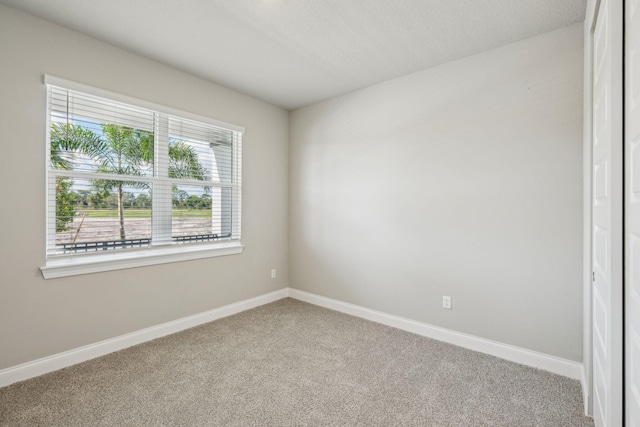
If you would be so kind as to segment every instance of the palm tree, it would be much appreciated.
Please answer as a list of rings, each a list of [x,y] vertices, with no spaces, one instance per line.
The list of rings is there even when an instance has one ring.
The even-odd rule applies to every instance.
[[[50,160],[53,167],[57,169],[71,170],[73,166],[69,158],[65,153],[78,152],[88,155],[92,157],[102,155],[106,148],[100,138],[89,130],[79,127],[66,124],[53,123],[51,130],[51,141]],[[59,177],[56,180],[56,232],[60,232],[68,230],[68,224],[73,221],[75,214],[74,198],[72,197],[71,186],[69,178]]]
[[[82,153],[94,158],[99,158],[107,155],[107,148],[105,142],[91,130],[70,124],[52,123],[51,128],[50,141],[51,147],[50,154],[52,166],[57,169],[63,169],[67,170],[72,169],[72,165],[65,153]]]
[[[101,124],[103,137],[88,129],[72,124],[54,124],[51,131],[51,162],[53,167],[70,170],[72,166],[64,152],[72,152],[84,154],[97,164],[97,172],[133,176],[140,176],[153,169],[154,151],[154,137],[152,132],[113,124]],[[169,178],[176,178],[202,180],[207,179],[205,170],[199,162],[197,154],[193,148],[182,141],[171,141],[169,148]],[[93,180],[93,187],[100,192],[110,192],[116,189],[118,214],[120,230],[120,239],[126,239],[124,218],[123,187],[148,188],[148,183],[136,181]]]

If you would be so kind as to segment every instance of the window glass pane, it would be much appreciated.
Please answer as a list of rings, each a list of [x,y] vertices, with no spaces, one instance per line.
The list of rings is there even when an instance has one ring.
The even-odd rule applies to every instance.
[[[73,179],[59,176],[56,180],[55,198],[56,214],[56,249],[69,253],[148,246],[151,239],[151,185],[146,183],[127,182],[107,180],[99,180]]]
[[[179,242],[198,241],[205,241],[231,237],[231,188],[204,187],[198,186],[174,185],[172,193],[172,236],[174,240]]]
[[[169,177],[179,179],[212,180],[212,170],[213,158],[212,151],[208,144],[202,142],[176,138],[170,136],[169,141]]]
[[[50,137],[51,145],[51,166],[56,169],[74,170],[138,176],[153,176],[154,137],[153,129],[154,117],[152,112],[128,108],[119,104],[109,104],[76,94],[70,93],[68,98],[61,96],[57,98],[54,90],[51,101],[52,105]],[[68,105],[66,109],[61,107]]]
[[[169,117],[169,173],[171,178],[207,180],[211,180],[226,183],[232,183],[232,148],[233,132],[208,125],[173,117]]]

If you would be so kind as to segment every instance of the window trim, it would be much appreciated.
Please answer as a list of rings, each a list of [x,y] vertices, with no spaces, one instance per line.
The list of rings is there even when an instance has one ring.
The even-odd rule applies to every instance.
[[[153,246],[136,249],[77,255],[47,255],[47,249],[45,244],[45,265],[40,268],[44,279],[48,279],[138,267],[243,253],[244,247],[239,238],[212,243],[198,243],[179,245],[169,245]],[[55,86],[151,110],[162,114],[166,114],[223,128],[236,132],[244,133],[244,127],[217,120],[117,93],[101,89],[49,75],[44,75],[45,86]],[[45,167],[48,183],[50,172],[50,164],[49,153],[47,148],[46,163]],[[48,112],[46,120],[47,125],[46,134],[48,147],[50,135],[50,115]],[[234,197],[234,205],[241,211],[242,202]],[[238,211],[238,222],[242,220],[242,213]],[[239,223],[233,226],[240,227]],[[49,196],[45,191],[45,197]]]
[[[131,268],[184,261],[237,254],[243,253],[244,247],[239,241],[227,241],[213,245],[192,245],[170,246],[154,248],[146,248],[124,252],[117,251],[106,254],[85,254],[77,258],[50,258],[45,266],[40,268],[44,279],[49,279]]]

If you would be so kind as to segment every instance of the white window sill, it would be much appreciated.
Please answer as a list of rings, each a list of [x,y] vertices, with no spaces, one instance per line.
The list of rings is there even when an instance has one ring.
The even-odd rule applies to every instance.
[[[46,265],[40,268],[44,279],[49,279],[123,269],[183,261],[243,253],[244,246],[239,242],[226,242],[213,245],[195,245],[191,246],[181,245],[174,245],[166,247],[150,248],[137,251],[116,251],[105,254],[93,254],[79,255],[72,258],[67,257],[48,259]]]

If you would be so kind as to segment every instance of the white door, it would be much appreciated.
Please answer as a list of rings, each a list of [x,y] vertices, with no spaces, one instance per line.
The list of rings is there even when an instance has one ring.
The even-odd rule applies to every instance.
[[[593,106],[592,115],[592,223],[592,254],[593,276],[592,292],[593,368],[594,419],[597,426],[615,427],[622,426],[622,400],[623,396],[622,375],[622,291],[622,259],[623,255],[622,224],[622,30],[622,3],[618,0],[601,0],[593,28],[592,85]]]
[[[640,0],[627,0],[625,6],[625,67],[625,160],[626,164],[625,175],[625,254],[626,258],[625,267],[625,374],[626,378],[625,397],[626,426],[640,427],[640,9]]]

